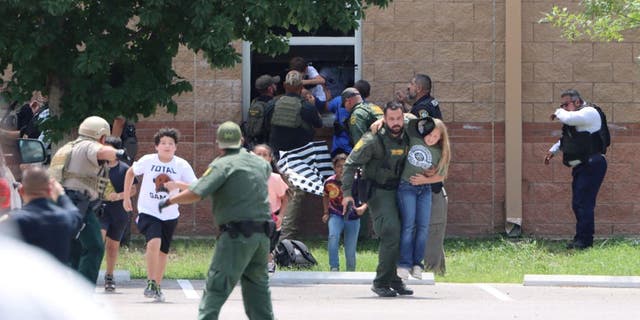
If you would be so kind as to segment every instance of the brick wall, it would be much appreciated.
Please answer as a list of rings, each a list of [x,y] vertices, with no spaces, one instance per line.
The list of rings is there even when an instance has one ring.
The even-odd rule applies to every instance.
[[[404,1],[396,0],[385,9],[369,9],[363,25],[363,78],[372,83],[372,101],[383,103],[391,99],[395,90],[404,89],[414,73],[428,73],[434,81],[434,95],[440,101],[444,118],[450,129],[453,151],[453,160],[447,186],[450,196],[448,236],[491,235],[504,229],[505,211],[504,134],[505,0],[426,0]],[[548,167],[541,164],[545,153],[558,136],[560,125],[549,121],[548,116],[559,104],[559,93],[566,88],[577,88],[586,99],[595,101],[606,111],[612,125],[613,145],[608,155],[609,169],[598,200],[596,230],[598,235],[637,234],[640,230],[640,204],[637,200],[640,128],[636,123],[640,118],[640,73],[634,59],[640,54],[640,33],[629,34],[624,43],[565,42],[551,26],[538,24],[542,12],[549,10],[554,3],[574,7],[578,1],[522,1],[522,26],[523,202],[523,229],[525,233],[543,236],[570,236],[575,228],[570,203],[570,171],[557,159]],[[154,152],[149,138],[158,127],[172,125],[181,129],[183,138],[178,147],[178,154],[193,163],[197,174],[201,174],[217,152],[214,141],[217,125],[226,120],[241,120],[241,65],[229,70],[210,70],[202,58],[182,49],[174,63],[179,74],[194,83],[194,92],[178,97],[179,114],[175,117],[161,113],[140,123],[141,153]],[[211,234],[213,226],[208,200],[182,210],[179,234]],[[324,234],[327,228],[319,222],[320,198],[310,196],[301,229],[308,234]],[[328,136],[328,132],[322,131],[319,136]]]

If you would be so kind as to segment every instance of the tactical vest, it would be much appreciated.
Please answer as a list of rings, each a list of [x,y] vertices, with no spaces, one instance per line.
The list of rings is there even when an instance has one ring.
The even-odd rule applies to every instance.
[[[284,95],[276,102],[271,121],[271,126],[279,126],[291,128],[297,128],[304,127],[305,122],[302,120],[301,111],[303,102],[300,97],[294,96]]]
[[[109,182],[108,171],[106,164],[102,164],[99,173],[96,175],[71,172],[68,169],[72,157],[74,146],[83,141],[89,140],[81,137],[73,141],[69,142],[59,149],[52,158],[48,171],[50,175],[58,181],[62,185],[64,185],[65,180],[72,178],[82,181],[82,183],[91,189],[96,190],[101,200],[104,200],[106,196],[105,191],[106,187]]]
[[[365,127],[369,128],[368,127],[376,121],[383,117],[384,113],[381,107],[372,103],[362,102],[354,107],[349,118],[345,120],[344,126],[348,133],[350,132],[350,126],[356,124],[356,118],[352,116],[356,110],[364,110],[367,114]],[[352,146],[358,141],[353,141],[353,137],[349,133],[350,143]]]
[[[374,186],[385,189],[395,189],[399,184],[409,146],[409,140],[407,135],[403,133],[399,139],[397,139],[385,134],[386,128],[382,128],[375,136],[376,142],[376,147],[372,159],[365,165],[364,172],[364,176],[368,179],[374,181]]]
[[[562,134],[560,147],[563,152],[563,164],[570,167],[578,160],[582,163],[585,163],[591,155],[598,153],[602,153],[603,147],[599,131],[592,133],[586,131],[582,132],[577,132],[575,126],[562,125]]]

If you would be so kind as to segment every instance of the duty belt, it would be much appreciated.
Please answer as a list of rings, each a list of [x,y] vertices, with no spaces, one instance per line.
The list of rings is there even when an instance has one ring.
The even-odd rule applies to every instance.
[[[375,188],[387,190],[396,190],[398,187],[398,183],[390,183],[388,182],[384,184],[381,184],[374,182],[373,185]]]
[[[247,239],[249,237],[254,233],[264,233],[267,237],[271,237],[275,229],[275,224],[272,220],[268,221],[261,221],[246,220],[242,221],[238,221],[230,222],[226,224],[219,225],[220,232],[228,232],[230,237],[234,239],[240,234],[244,235]]]

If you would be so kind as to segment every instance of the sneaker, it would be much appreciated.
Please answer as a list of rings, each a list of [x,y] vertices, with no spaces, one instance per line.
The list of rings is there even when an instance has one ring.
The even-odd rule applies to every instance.
[[[157,285],[155,281],[156,280],[147,280],[147,286],[144,290],[144,296],[148,298],[153,298],[155,295],[157,289]]]
[[[397,270],[397,275],[400,279],[405,280],[407,280],[409,277],[410,270],[408,268],[398,267]]]
[[[114,279],[113,275],[109,274],[105,274],[104,280],[105,282],[104,287],[106,292],[114,292],[116,288]]]
[[[414,293],[414,291],[410,289],[403,283],[403,284],[397,286],[393,286],[390,288],[394,290],[393,291],[399,295],[413,295]]]
[[[163,302],[165,301],[165,297],[161,290],[161,289],[160,285],[157,285],[156,288],[155,292],[153,296],[155,302]]]
[[[275,273],[276,269],[276,264],[273,262],[268,262],[268,273]]]
[[[415,265],[411,270],[411,276],[416,279],[422,280],[422,274],[423,268],[418,265]]]
[[[393,290],[388,287],[379,287],[373,286],[372,285],[371,290],[375,293],[380,297],[394,297],[397,295],[396,291]]]

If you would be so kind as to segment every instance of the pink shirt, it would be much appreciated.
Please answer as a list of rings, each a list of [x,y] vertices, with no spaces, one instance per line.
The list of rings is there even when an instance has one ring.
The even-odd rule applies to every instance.
[[[268,195],[270,206],[271,212],[272,214],[279,210],[281,206],[281,202],[280,198],[285,195],[288,189],[288,185],[285,183],[280,175],[276,173],[271,173],[268,182]]]

